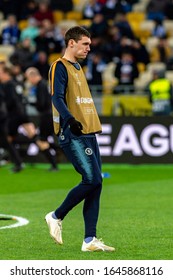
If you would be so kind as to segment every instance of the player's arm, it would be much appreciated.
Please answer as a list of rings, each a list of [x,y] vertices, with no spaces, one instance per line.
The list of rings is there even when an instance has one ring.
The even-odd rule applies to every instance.
[[[64,65],[60,62],[57,62],[55,68],[54,73],[51,72],[50,74],[51,80],[53,83],[52,101],[55,108],[56,108],[60,115],[62,119],[66,122],[71,118],[73,117],[70,113],[67,107],[66,103],[65,99],[66,100],[65,96],[66,94],[66,90],[68,79],[68,77],[66,69]]]

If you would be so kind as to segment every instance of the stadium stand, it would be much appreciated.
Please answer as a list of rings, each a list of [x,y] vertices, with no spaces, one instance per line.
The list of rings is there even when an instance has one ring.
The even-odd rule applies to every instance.
[[[54,12],[53,10],[53,15],[55,24],[57,24],[62,20],[66,17],[65,16],[64,12],[59,10],[55,10]]]
[[[126,14],[126,19],[132,30],[134,38],[130,38],[129,46],[126,39],[126,45],[123,45],[125,41],[124,38],[128,39],[126,22],[122,20],[123,21],[117,23],[114,17],[108,19],[108,32],[100,38],[93,34],[93,38],[91,48],[91,53],[97,51],[102,53],[104,59],[107,64],[106,69],[102,72],[103,80],[103,94],[110,95],[112,94],[112,89],[118,84],[118,80],[113,75],[117,62],[120,58],[121,52],[124,48],[128,48],[128,50],[132,50],[133,40],[138,39],[145,47],[150,59],[150,62],[137,61],[137,65],[139,70],[139,77],[135,79],[136,94],[138,94],[140,88],[144,90],[151,77],[152,69],[163,67],[166,71],[166,75],[173,82],[173,79],[172,69],[167,69],[166,63],[162,61],[153,62],[151,58],[153,57],[153,53],[158,46],[159,38],[152,35],[155,24],[154,20],[148,18],[148,8],[152,0],[128,0],[126,1],[119,1],[121,4],[117,13],[122,13]],[[54,30],[44,30],[44,35],[46,39],[51,38],[56,38],[56,40],[61,40],[61,37],[68,28],[77,24],[81,25],[89,30],[93,23],[92,19],[84,18],[83,13],[83,9],[89,2],[91,6],[97,4],[98,12],[102,13],[104,5],[109,5],[111,1],[107,0],[108,1],[97,0],[93,1],[87,0],[72,0],[73,8],[72,10],[65,12],[62,10],[52,9],[55,28]],[[165,28],[167,37],[167,45],[172,51],[169,58],[173,58],[173,20],[165,16],[162,23]],[[14,47],[4,45],[0,44],[0,61],[8,61],[9,58],[14,51]],[[61,56],[63,49],[63,44],[57,52],[53,47],[48,56],[49,65],[57,58]],[[18,27],[22,32],[28,25],[28,18],[22,18],[18,10]],[[0,35],[7,23],[6,12],[2,10],[0,13]],[[46,0],[40,0],[42,1],[48,1],[51,10],[51,3],[56,3],[56,1]],[[33,50],[33,59],[37,58],[37,53]],[[109,31],[114,32],[110,36]],[[38,1],[35,0],[37,6]],[[70,4],[70,0],[66,2]],[[56,42],[51,41],[51,44]],[[85,62],[83,67],[86,67]],[[64,6],[66,1],[64,0]],[[59,31],[57,32],[57,27]]]
[[[14,46],[10,45],[0,45],[0,60],[6,61],[7,62],[9,58],[10,55],[14,52],[15,48]]]

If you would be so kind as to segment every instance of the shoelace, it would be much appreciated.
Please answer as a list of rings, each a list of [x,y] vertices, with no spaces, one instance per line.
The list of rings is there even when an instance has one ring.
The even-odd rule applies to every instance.
[[[61,230],[62,230],[62,225],[61,221],[57,221],[57,223]]]
[[[104,243],[101,237],[100,239],[95,238],[94,243],[98,244],[103,245]]]

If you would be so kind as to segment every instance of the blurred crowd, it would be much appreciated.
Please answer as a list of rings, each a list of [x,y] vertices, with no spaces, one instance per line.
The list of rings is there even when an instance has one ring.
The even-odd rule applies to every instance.
[[[102,93],[103,78],[103,74],[109,63],[114,63],[115,72],[113,74],[117,82],[115,86],[119,86],[112,91],[113,95],[122,90],[122,85],[127,87],[133,93],[134,80],[139,77],[141,69],[146,69],[148,64],[154,62],[164,62],[166,66],[166,70],[172,70],[173,66],[173,55],[172,48],[168,42],[169,35],[163,23],[164,19],[172,20],[173,4],[173,0],[154,0],[146,1],[145,18],[154,21],[153,29],[150,35],[158,39],[157,45],[149,51],[145,44],[146,42],[136,34],[129,19],[128,15],[133,9],[133,5],[145,1],[137,0],[87,0],[83,1],[77,0],[65,0],[61,1],[51,0],[0,0],[0,9],[6,22],[5,27],[1,27],[0,42],[1,45],[11,45],[15,47],[9,58],[9,62],[21,69],[21,74],[30,66],[36,67],[40,72],[43,78],[47,79],[50,65],[53,59],[61,55],[64,49],[64,41],[63,36],[66,29],[71,24],[82,24],[91,32],[92,38],[91,52],[83,66],[86,70],[86,76],[90,85],[96,88],[96,93]],[[77,5],[80,5],[80,10],[79,21],[74,17],[74,21],[69,19],[69,24],[63,25],[65,18],[68,23],[68,13],[76,11]],[[62,20],[57,20],[56,13],[59,12],[63,13]],[[73,13],[70,18],[73,19]]]
[[[53,59],[55,59],[62,55],[64,50],[64,33],[68,26],[61,23],[67,22],[69,28],[71,24],[81,24],[90,31],[92,39],[91,50],[86,60],[82,63],[89,85],[94,92],[98,96],[103,94],[103,73],[111,62],[115,66],[113,72],[116,82],[111,94],[115,95],[121,93],[135,93],[135,86],[134,81],[140,76],[141,66],[144,71],[151,62],[162,62],[165,66],[165,70],[173,70],[173,55],[172,48],[168,42],[169,35],[163,23],[165,19],[173,20],[173,0],[154,0],[146,1],[145,18],[153,21],[154,25],[151,35],[158,40],[158,44],[150,51],[147,48],[144,41],[135,33],[128,19],[128,15],[133,9],[133,5],[145,1],[137,0],[87,0],[83,1],[77,0],[0,0],[1,21],[0,36],[0,46],[12,46],[12,50],[9,56],[3,56],[0,50],[0,147],[5,147],[8,151],[14,164],[13,171],[17,172],[23,169],[23,162],[16,148],[18,134],[19,128],[23,132],[23,136],[28,143],[34,143],[37,147],[45,156],[51,166],[50,170],[57,170],[56,157],[57,147],[53,140],[48,141],[48,137],[53,135],[53,128],[49,125],[51,122],[51,102],[48,87],[48,72]],[[67,16],[70,12],[76,11],[78,7],[79,16],[79,21],[73,18],[73,13],[70,21]],[[29,115],[35,115],[39,116],[39,123],[33,123]],[[171,85],[169,89],[170,93],[169,98],[172,101]],[[57,18],[57,14],[62,16],[62,20]],[[151,87],[148,85],[145,89],[150,91]],[[150,92],[150,101],[152,102],[152,92]],[[165,78],[162,72],[162,78]]]

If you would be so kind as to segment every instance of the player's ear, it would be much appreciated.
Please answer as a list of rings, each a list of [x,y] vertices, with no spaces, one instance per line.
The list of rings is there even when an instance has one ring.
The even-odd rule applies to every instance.
[[[68,44],[71,48],[74,47],[75,42],[74,39],[70,39]]]

